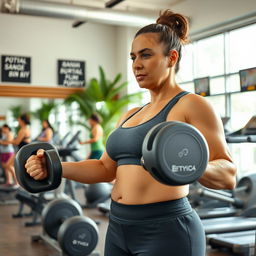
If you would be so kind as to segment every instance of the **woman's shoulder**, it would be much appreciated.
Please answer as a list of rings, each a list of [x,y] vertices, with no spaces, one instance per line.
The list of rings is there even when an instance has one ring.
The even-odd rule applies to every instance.
[[[211,105],[207,99],[199,95],[193,93],[189,93],[180,99],[179,101],[181,104],[181,106],[188,107],[197,108],[206,107],[210,107]]]
[[[202,119],[208,120],[209,122],[209,119],[214,120],[218,119],[217,118],[217,114],[213,106],[205,97],[195,94],[192,93],[187,95],[180,100],[180,109],[184,114],[185,112],[185,119],[188,120],[196,119],[199,117]]]

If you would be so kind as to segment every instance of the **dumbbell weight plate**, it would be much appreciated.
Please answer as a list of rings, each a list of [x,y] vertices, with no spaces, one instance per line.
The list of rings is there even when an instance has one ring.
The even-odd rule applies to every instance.
[[[191,183],[198,179],[203,174],[208,162],[208,149],[206,141],[200,132],[192,126],[188,124],[180,122],[165,122],[157,125],[148,132],[144,140],[142,149],[145,168],[150,172],[152,176],[162,183],[169,185],[182,185]]]
[[[95,222],[91,219],[87,217],[83,216],[75,216],[65,221],[61,226],[58,232],[58,241],[61,248],[66,255],[73,256],[82,256],[89,255],[95,248],[98,242],[98,228]]]
[[[56,148],[52,145],[48,143],[43,142],[41,143],[32,143],[24,146],[17,152],[14,165],[15,167],[15,172],[17,179],[19,183],[23,188],[31,193],[37,193],[45,191],[52,190],[56,188],[60,185],[61,181],[62,173],[62,168],[61,164]],[[45,149],[45,155],[47,168],[49,177],[43,180],[38,181],[34,179],[26,172],[25,165],[28,158],[32,155],[36,153],[38,149]]]
[[[236,188],[234,191],[234,196],[244,202],[244,208],[247,208],[255,205],[256,191],[256,174],[254,173],[252,173],[248,175],[243,177],[239,180]]]
[[[160,129],[167,125],[167,122],[163,122],[153,127],[147,134],[144,140],[142,148],[143,156],[143,164],[145,169],[149,171],[152,176],[157,180],[164,184],[167,182],[165,182],[163,177],[159,171],[155,171],[155,163],[157,160],[157,156],[156,154],[152,154],[153,146],[154,141],[155,143],[155,138]],[[145,163],[145,158],[146,160],[146,165]]]
[[[79,204],[75,201],[71,199],[66,199],[62,198],[60,199],[56,199],[47,204],[43,210],[42,215],[42,222],[43,228],[46,234],[48,234],[51,238],[56,239],[57,239],[57,234],[61,224],[69,218],[79,215],[82,215],[82,210]]]

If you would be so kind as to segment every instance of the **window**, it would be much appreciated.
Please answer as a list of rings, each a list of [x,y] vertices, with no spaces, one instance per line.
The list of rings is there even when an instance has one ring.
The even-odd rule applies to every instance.
[[[176,78],[178,83],[183,83],[181,82],[189,81],[193,80],[193,49],[192,44],[188,44],[190,45],[185,45],[182,49],[182,51],[180,63],[180,68],[178,73],[177,74],[177,78]]]
[[[237,130],[245,126],[245,125],[253,115],[256,115],[256,91],[252,91],[248,92],[245,92],[232,94],[231,97],[231,124],[232,130]]]
[[[195,93],[194,83],[190,82],[188,83],[184,83],[180,84],[181,88],[186,91],[193,93]]]
[[[227,92],[233,92],[240,91],[240,81],[239,74],[233,74],[235,75],[231,75],[227,77]]]
[[[219,35],[200,40],[194,43],[194,59],[195,61],[194,66],[195,74],[195,78],[220,75],[224,74],[224,36],[225,35],[221,34]]]
[[[256,66],[256,49],[255,51],[256,43],[256,24],[255,24],[238,29],[229,32],[228,42],[227,46],[228,54],[229,57],[227,61],[229,67],[229,71],[230,73],[237,72],[242,69],[243,69]]]
[[[224,77],[218,77],[216,78],[211,78],[210,81],[210,94],[212,95],[216,94],[225,93],[225,81]]]
[[[225,109],[225,96],[223,95],[220,95],[216,96],[206,97],[207,101],[209,101],[214,108],[215,112],[221,117],[225,117],[226,116]]]

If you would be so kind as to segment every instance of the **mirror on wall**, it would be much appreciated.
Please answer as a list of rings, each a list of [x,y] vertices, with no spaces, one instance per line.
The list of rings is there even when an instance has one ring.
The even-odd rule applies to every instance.
[[[42,112],[49,113],[49,121],[53,127],[60,141],[65,138],[66,135],[69,134],[67,140],[71,139],[76,132],[80,130],[80,134],[79,139],[84,140],[88,138],[89,132],[82,126],[76,124],[76,121],[86,122],[86,119],[79,114],[78,108],[76,105],[66,106],[64,103],[64,99],[31,98],[8,97],[0,97],[0,117],[0,126],[6,123],[11,127],[15,135],[18,127],[18,123],[17,118],[15,118],[18,114],[29,113],[31,122],[30,129],[31,127],[31,136],[34,140],[40,133],[42,129],[42,124],[40,120],[39,114],[42,114]],[[81,146],[77,142],[78,149],[77,153],[83,158],[90,152],[88,146]]]

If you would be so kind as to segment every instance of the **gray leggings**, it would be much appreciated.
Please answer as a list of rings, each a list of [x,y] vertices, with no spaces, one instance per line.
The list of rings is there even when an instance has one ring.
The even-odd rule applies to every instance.
[[[185,256],[205,256],[205,234],[200,219],[194,210],[192,210],[187,198],[182,198],[177,200],[141,205],[128,205],[122,204],[112,201],[111,204],[110,219],[106,237],[105,248],[105,252],[104,256]]]

